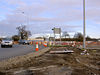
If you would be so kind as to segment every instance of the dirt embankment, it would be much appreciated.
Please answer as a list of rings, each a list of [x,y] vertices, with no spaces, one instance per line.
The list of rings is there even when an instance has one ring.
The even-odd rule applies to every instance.
[[[50,48],[44,48],[46,49],[38,50],[40,51],[30,53],[26,55],[14,57],[7,60],[1,61],[0,64],[0,70],[7,70],[16,68],[20,66],[24,66],[26,64],[30,61],[35,60],[33,59],[41,56],[47,52],[48,52]]]
[[[81,54],[83,51],[79,49],[71,47],[54,47],[49,50],[51,51],[65,50],[67,49],[75,51],[73,52],[75,53],[61,54],[50,54],[49,51],[44,54],[39,56],[40,57],[36,57],[32,58],[33,57],[28,58],[28,60],[23,62],[16,65],[13,64],[13,65],[7,68],[7,66],[4,68],[5,67],[1,68],[0,68],[2,73],[6,73],[8,75],[100,75],[100,51],[98,50],[87,50],[88,55],[87,53],[87,55]]]

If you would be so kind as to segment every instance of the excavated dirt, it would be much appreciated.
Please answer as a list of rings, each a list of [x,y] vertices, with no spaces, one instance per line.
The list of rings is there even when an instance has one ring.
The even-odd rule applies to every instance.
[[[54,47],[49,50],[51,51],[65,50],[67,49],[75,51],[73,52],[75,53],[61,54],[51,54],[48,52],[44,54],[39,57],[35,58],[31,58],[25,62],[18,65],[13,65],[12,67],[8,68],[0,69],[1,73],[0,71],[0,75],[100,75],[100,50],[86,50],[88,51],[84,54],[81,53],[84,51],[76,48],[70,47]]]

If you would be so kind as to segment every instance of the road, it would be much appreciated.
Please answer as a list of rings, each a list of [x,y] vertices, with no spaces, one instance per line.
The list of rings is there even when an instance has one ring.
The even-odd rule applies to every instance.
[[[1,48],[0,46],[0,61],[3,60],[8,59],[12,57],[24,55],[35,51],[35,46],[29,45],[13,45],[13,47],[11,48],[5,47],[7,48]],[[40,46],[39,49],[40,50],[44,48],[43,46]]]

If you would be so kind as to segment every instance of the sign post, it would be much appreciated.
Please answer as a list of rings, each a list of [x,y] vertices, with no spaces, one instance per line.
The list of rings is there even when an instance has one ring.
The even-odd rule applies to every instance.
[[[61,28],[55,28],[55,27],[52,29],[54,33],[54,43],[55,41],[55,35],[58,34],[60,35],[60,44],[61,42]]]

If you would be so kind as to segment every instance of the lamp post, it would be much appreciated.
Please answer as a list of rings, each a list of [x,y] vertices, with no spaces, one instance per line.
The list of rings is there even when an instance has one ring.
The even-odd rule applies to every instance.
[[[26,23],[27,21],[26,25],[29,25],[29,18],[27,14],[25,15],[25,12],[22,12],[22,14],[24,14],[26,17]]]
[[[83,47],[85,50],[86,46],[86,37],[85,39],[86,33],[86,29],[84,28],[86,28],[85,24],[86,26],[85,21],[85,0],[83,0]]]

